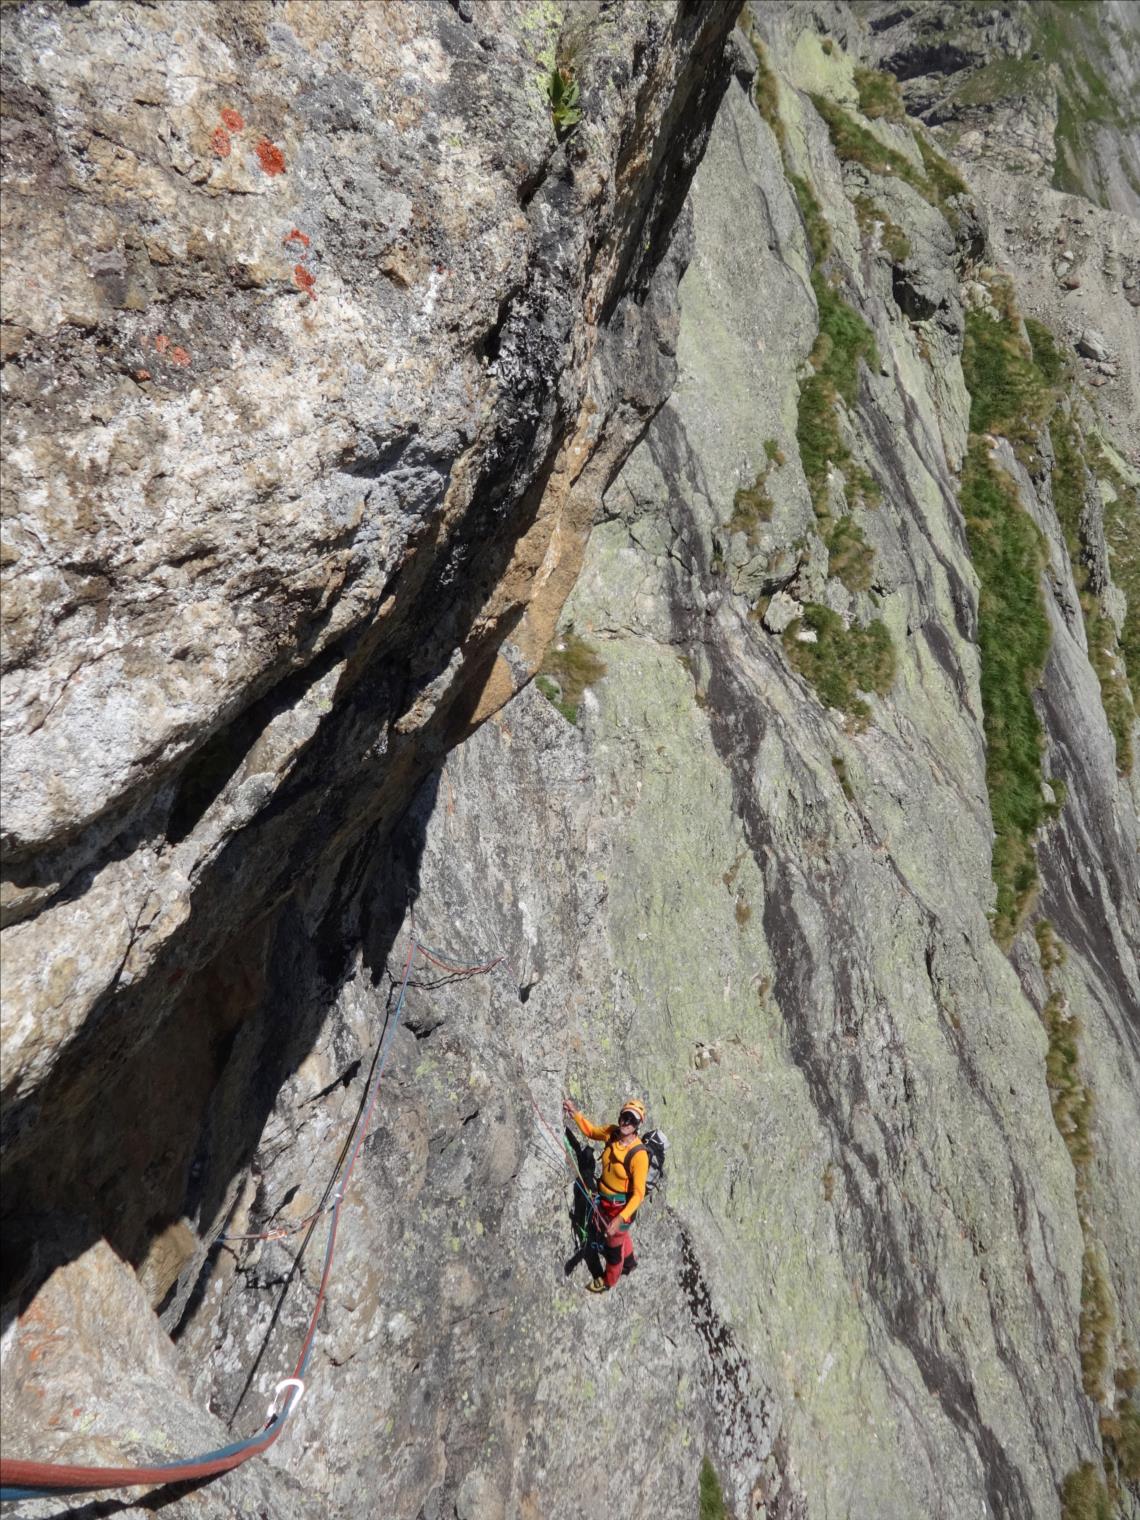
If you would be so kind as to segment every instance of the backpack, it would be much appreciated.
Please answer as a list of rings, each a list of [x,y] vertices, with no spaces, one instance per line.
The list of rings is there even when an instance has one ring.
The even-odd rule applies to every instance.
[[[640,1143],[629,1150],[622,1159],[622,1164],[626,1170],[628,1179],[632,1180],[628,1165],[633,1156],[643,1151],[647,1153],[649,1160],[645,1189],[647,1200],[664,1177],[666,1154],[669,1143],[664,1133],[656,1128],[647,1132],[641,1139]]]

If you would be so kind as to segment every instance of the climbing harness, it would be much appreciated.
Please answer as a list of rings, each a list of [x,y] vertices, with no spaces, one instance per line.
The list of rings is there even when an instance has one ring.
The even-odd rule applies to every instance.
[[[357,1161],[369,1131],[385,1066],[400,1022],[412,969],[417,953],[454,976],[464,978],[488,973],[505,962],[504,956],[475,967],[454,964],[422,945],[413,935],[409,940],[396,1007],[380,1042],[370,1083],[360,1113],[348,1135],[320,1207],[302,1223],[259,1235],[218,1238],[242,1240],[273,1240],[312,1226],[322,1213],[332,1214],[318,1291],[302,1346],[291,1376],[278,1383],[261,1431],[221,1448],[176,1462],[151,1466],[111,1467],[56,1464],[0,1457],[0,1501],[33,1498],[48,1494],[186,1482],[213,1477],[237,1467],[271,1448],[302,1400],[319,1317],[324,1305],[335,1252],[340,1213]],[[346,1154],[350,1155],[343,1173],[341,1169]]]

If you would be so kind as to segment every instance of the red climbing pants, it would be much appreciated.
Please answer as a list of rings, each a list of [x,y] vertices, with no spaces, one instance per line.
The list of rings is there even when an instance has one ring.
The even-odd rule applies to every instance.
[[[608,1288],[614,1288],[621,1279],[625,1267],[626,1259],[633,1256],[633,1247],[629,1232],[629,1223],[624,1221],[615,1235],[604,1238],[603,1253],[606,1263],[604,1274],[604,1279]],[[622,1204],[608,1203],[603,1197],[598,1204],[602,1217],[607,1224],[621,1213]]]

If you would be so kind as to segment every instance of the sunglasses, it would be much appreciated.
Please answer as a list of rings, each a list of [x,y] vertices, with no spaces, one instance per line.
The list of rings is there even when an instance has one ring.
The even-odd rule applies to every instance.
[[[630,1113],[623,1113],[619,1115],[619,1126],[626,1125],[630,1125],[636,1128],[640,1121],[638,1117]]]

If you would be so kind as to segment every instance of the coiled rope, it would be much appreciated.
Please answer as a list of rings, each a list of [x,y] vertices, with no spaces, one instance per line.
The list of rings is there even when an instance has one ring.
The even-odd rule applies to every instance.
[[[355,1145],[350,1131],[320,1209],[300,1225],[262,1236],[238,1238],[273,1239],[313,1223],[321,1212],[330,1212],[331,1218],[318,1293],[292,1374],[278,1384],[263,1427],[253,1435],[221,1448],[175,1462],[151,1466],[104,1467],[34,1462],[0,1456],[0,1502],[38,1497],[48,1493],[78,1492],[200,1480],[220,1475],[267,1451],[274,1444],[301,1401],[319,1317],[324,1304],[334,1257],[341,1209],[372,1120],[381,1081],[404,1007],[409,979],[417,953],[454,976],[465,977],[489,973],[505,961],[504,956],[477,966],[454,965],[410,936],[396,1007],[381,1039],[367,1096],[355,1125]]]

